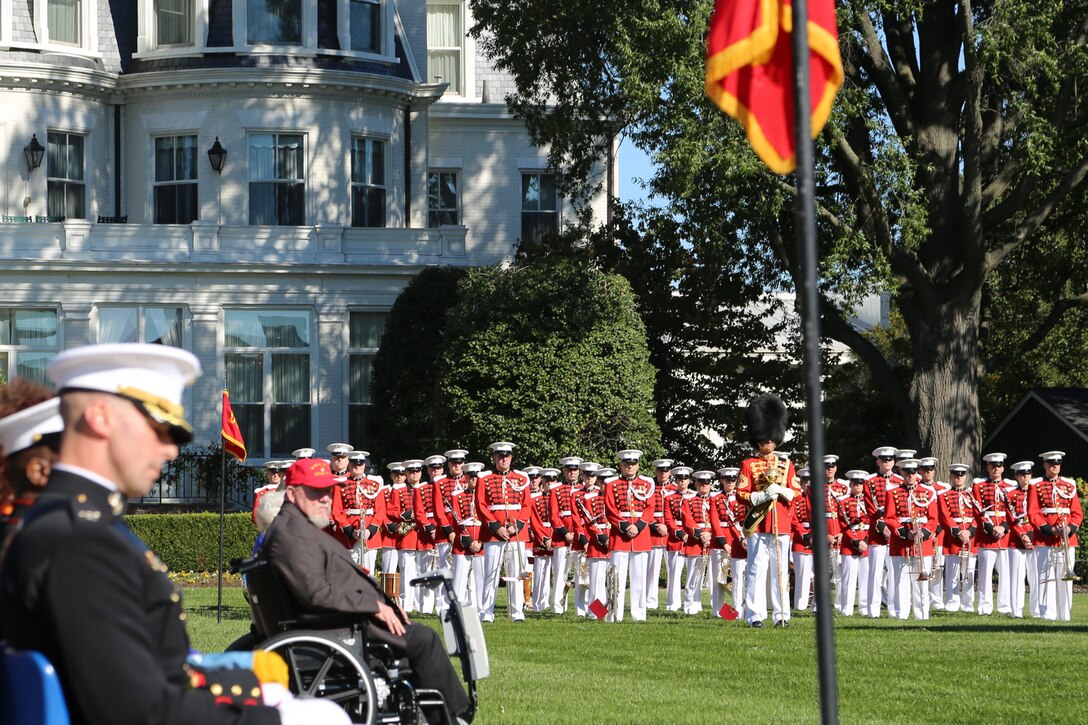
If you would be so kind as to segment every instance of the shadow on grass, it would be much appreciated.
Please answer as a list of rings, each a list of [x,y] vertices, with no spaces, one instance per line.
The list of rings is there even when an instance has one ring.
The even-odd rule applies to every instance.
[[[240,620],[249,621],[251,613],[249,608],[245,607],[225,604],[222,608],[222,618],[225,620]],[[218,609],[217,605],[198,605],[194,606],[186,606],[186,610],[189,614],[210,617],[215,617]]]
[[[907,620],[902,628],[939,632],[968,632],[1047,633],[1060,634],[1077,633],[1081,634],[1088,633],[1088,625],[1028,623],[952,623],[926,622]],[[895,628],[886,624],[882,626],[869,624],[862,622],[846,622],[836,621],[835,630],[885,630]]]

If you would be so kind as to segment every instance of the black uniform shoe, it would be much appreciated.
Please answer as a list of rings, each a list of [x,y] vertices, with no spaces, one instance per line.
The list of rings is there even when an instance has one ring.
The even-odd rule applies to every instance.
[[[786,620],[777,620],[774,625],[775,627],[788,628],[790,627],[790,623]]]
[[[764,623],[760,620],[756,620],[748,623],[748,626],[752,628],[762,628]]]

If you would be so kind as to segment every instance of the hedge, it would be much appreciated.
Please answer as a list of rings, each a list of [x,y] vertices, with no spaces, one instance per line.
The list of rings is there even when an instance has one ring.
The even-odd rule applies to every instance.
[[[135,534],[173,571],[213,572],[218,568],[219,515],[215,513],[143,514],[126,516],[126,522]],[[257,531],[249,512],[226,514],[224,521],[224,562],[227,567],[231,559],[250,556],[257,536]]]

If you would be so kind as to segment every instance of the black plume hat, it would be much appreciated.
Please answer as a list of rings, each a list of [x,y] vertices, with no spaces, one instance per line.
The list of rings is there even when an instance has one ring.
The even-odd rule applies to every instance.
[[[778,445],[782,443],[788,423],[788,413],[785,405],[779,397],[773,394],[766,393],[758,396],[750,402],[746,412],[747,424],[747,430],[750,443],[756,448],[761,441],[772,440]]]

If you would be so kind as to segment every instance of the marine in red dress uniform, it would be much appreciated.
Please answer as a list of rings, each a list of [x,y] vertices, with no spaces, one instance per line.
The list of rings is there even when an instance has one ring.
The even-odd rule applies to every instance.
[[[1072,580],[1066,577],[1073,569],[1077,542],[1077,533],[1083,521],[1083,513],[1075,482],[1060,475],[1064,452],[1050,451],[1040,455],[1043,461],[1044,475],[1029,489],[1028,502],[1029,517],[1034,528],[1034,542],[1039,591],[1039,617],[1050,620],[1070,621],[1071,617],[1072,593]]]
[[[651,537],[650,525],[654,522],[654,495],[656,485],[653,479],[638,474],[642,452],[635,448],[619,451],[620,476],[608,482],[605,487],[606,516],[611,525],[609,545],[611,562],[616,570],[619,607],[612,613],[615,621],[622,621],[624,594],[629,574],[631,616],[634,621],[644,621],[646,616],[645,594]]]
[[[888,549],[891,533],[885,521],[886,491],[888,485],[898,485],[903,479],[893,471],[897,449],[891,446],[883,446],[872,451],[877,471],[867,480],[865,486],[866,504],[870,517],[870,528],[868,534],[868,551],[869,567],[866,588],[868,600],[861,603],[862,615],[877,619],[880,615],[883,585],[886,572],[889,568]],[[896,604],[890,597],[888,601],[889,613],[893,617],[897,616],[895,609]]]
[[[837,601],[838,610],[845,616],[853,616],[855,596],[863,607],[867,600],[868,574],[868,535],[871,518],[866,504],[865,482],[869,475],[866,471],[855,469],[847,472],[849,494],[836,501],[834,509],[838,516],[838,530],[840,534],[840,577]]]
[[[686,563],[683,551],[687,536],[683,528],[681,509],[684,497],[687,493],[692,469],[685,466],[674,466],[670,471],[670,483],[666,485],[661,495],[662,519],[668,531],[665,558],[667,580],[666,587],[666,611],[679,611],[682,606],[681,593],[681,573]]]
[[[942,528],[946,533],[944,549],[945,609],[951,612],[974,610],[974,578],[977,546],[974,538],[977,532],[976,515],[978,507],[970,490],[967,486],[967,465],[954,463],[949,467],[950,489],[938,496],[939,520]]]
[[[711,513],[713,506],[711,487],[714,477],[714,472],[702,470],[692,474],[695,490],[693,494],[684,497],[681,512],[684,531],[687,535],[687,542],[683,549],[686,565],[686,581],[684,593],[684,613],[690,615],[699,614],[702,610],[702,591],[705,577],[715,577],[710,561],[710,549],[712,545],[714,532],[711,521]]]
[[[977,514],[979,527],[977,536],[978,552],[977,576],[978,600],[978,613],[984,615],[992,614],[994,608],[992,578],[996,568],[998,576],[997,612],[1001,614],[1011,614],[1008,568],[1008,551],[1011,526],[1011,520],[1005,492],[1016,483],[1003,477],[1006,455],[1002,453],[990,453],[983,457],[987,471],[987,477],[976,479],[973,484],[973,494],[981,509]]]
[[[929,576],[932,572],[935,535],[939,526],[937,495],[935,489],[920,483],[921,477],[917,472],[918,462],[914,459],[906,459],[899,465],[905,479],[901,484],[889,486],[886,491],[885,521],[890,531],[890,551],[889,602],[895,601],[894,614],[900,619],[906,619],[912,610],[914,619],[929,619]]]
[[[597,468],[595,477],[586,477],[583,488],[575,493],[574,500],[579,535],[585,537],[588,573],[587,592],[587,615],[596,618],[591,605],[596,602],[607,606],[605,584],[608,567],[610,566],[608,545],[610,526],[606,518],[604,496],[599,482],[609,480],[615,476],[615,470],[607,468]]]
[[[520,581],[528,573],[525,549],[529,531],[529,476],[511,468],[514,444],[507,442],[497,442],[490,445],[494,467],[492,473],[481,477],[477,484],[477,512],[485,526],[482,531],[485,561],[485,586],[481,598],[481,619],[486,622],[494,621],[495,597],[499,582],[500,568],[505,567],[508,585],[508,607],[510,618],[514,621],[524,620],[524,595]]]

